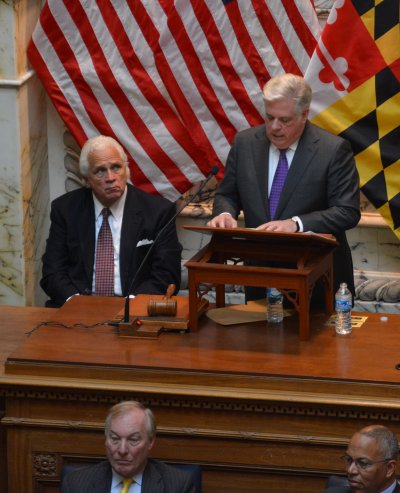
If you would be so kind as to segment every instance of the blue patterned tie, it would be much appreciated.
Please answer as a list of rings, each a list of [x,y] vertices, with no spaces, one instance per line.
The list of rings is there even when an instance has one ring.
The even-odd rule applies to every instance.
[[[269,203],[270,217],[272,221],[275,217],[276,211],[278,205],[281,192],[287,176],[288,170],[288,162],[286,156],[286,149],[281,149],[279,157],[278,164],[274,177],[269,198]]]

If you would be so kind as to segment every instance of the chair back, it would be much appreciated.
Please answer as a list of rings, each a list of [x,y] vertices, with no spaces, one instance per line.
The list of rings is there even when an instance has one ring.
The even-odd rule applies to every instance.
[[[201,468],[200,466],[196,464],[176,463],[171,463],[170,465],[177,468],[182,470],[190,474],[192,478],[195,488],[195,492],[197,493],[201,493],[202,489],[202,475]]]
[[[325,489],[331,488],[334,487],[348,487],[350,486],[348,480],[346,476],[334,475],[330,475],[327,480],[326,486]]]

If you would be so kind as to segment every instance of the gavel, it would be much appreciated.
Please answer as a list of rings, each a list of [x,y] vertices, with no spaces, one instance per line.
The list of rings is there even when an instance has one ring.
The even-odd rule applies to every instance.
[[[175,316],[177,311],[177,301],[170,298],[175,291],[176,287],[174,284],[169,284],[167,288],[166,293],[163,299],[159,300],[149,300],[147,307],[147,311],[149,316]]]

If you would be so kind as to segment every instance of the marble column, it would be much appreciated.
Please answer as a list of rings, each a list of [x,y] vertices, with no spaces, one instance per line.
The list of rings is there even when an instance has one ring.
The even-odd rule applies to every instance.
[[[0,305],[26,305],[43,304],[44,296],[37,287],[40,274],[40,258],[47,232],[48,205],[49,201],[46,117],[46,98],[42,87],[33,71],[29,69],[26,50],[31,34],[39,15],[41,7],[41,0],[16,0],[0,3],[0,167],[1,171],[0,194]]]

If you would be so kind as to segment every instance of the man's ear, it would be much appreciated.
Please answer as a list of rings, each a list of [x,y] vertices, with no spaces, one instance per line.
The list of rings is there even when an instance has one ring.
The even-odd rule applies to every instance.
[[[387,462],[387,471],[386,476],[389,477],[394,476],[396,471],[396,467],[397,461],[393,459]]]
[[[153,439],[149,442],[148,451],[149,451],[153,448],[155,441],[155,437],[153,437]]]

